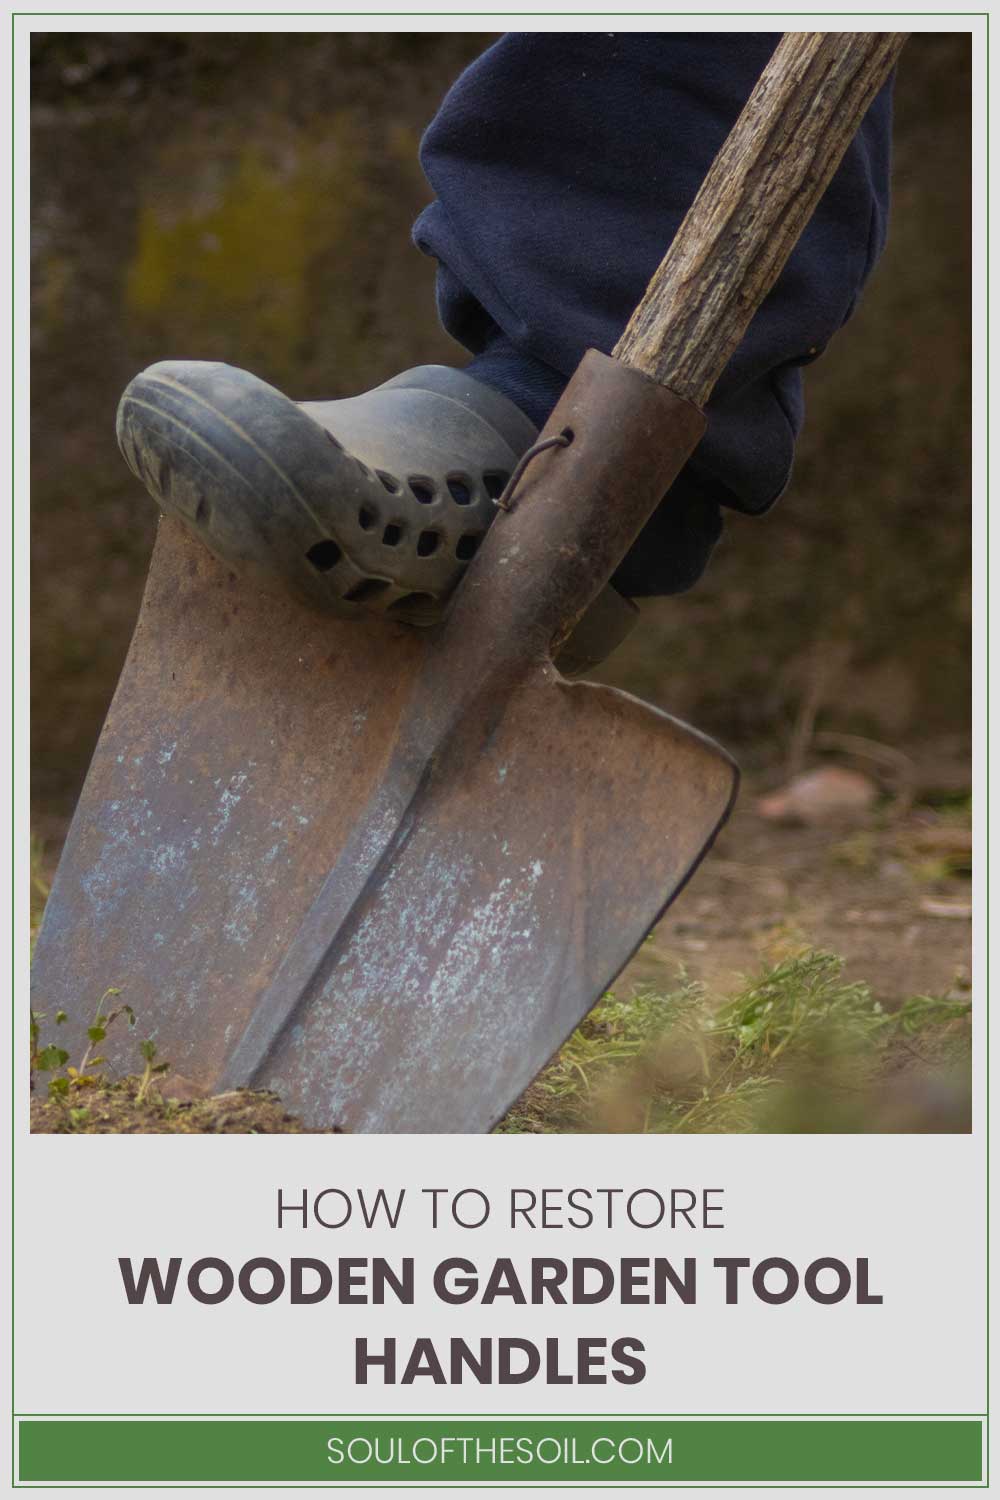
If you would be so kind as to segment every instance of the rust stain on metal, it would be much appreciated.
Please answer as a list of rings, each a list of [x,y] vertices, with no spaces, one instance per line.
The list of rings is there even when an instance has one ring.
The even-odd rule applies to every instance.
[[[307,1123],[370,1131],[484,1131],[494,1123],[613,979],[704,853],[732,804],[736,770],[719,747],[663,713],[609,687],[567,682],[552,665],[552,650],[599,591],[696,443],[704,422],[697,411],[644,377],[589,353],[542,435],[571,434],[569,442],[538,454],[520,481],[513,510],[497,518],[442,627],[424,633],[384,622],[327,620],[238,583],[178,528],[163,524],[135,637],[67,844],[36,953],[36,1006],[67,1011],[79,1042],[102,990],[120,984],[162,1057],[205,1090],[251,1081],[274,1088]],[[108,1055],[122,1069],[135,1067],[134,1042],[118,1039]]]

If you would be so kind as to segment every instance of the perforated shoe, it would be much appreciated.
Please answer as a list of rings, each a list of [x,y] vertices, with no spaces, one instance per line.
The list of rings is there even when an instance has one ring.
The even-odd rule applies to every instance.
[[[225,564],[255,577],[263,588],[289,590],[310,605],[343,616],[373,610],[418,626],[436,623],[495,516],[497,502],[520,456],[537,436],[532,422],[501,393],[447,366],[419,366],[356,398],[298,404],[247,371],[219,363],[170,361],[152,365],[129,384],[119,404],[118,441],[130,467],[163,510],[179,518]],[[608,587],[581,621],[560,655],[559,666],[569,674],[588,669],[616,647],[638,617],[634,605]]]

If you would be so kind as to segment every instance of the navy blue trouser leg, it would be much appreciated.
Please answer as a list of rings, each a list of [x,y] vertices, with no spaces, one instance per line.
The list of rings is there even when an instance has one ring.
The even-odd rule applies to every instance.
[[[438,303],[444,327],[473,353],[472,374],[500,389],[541,425],[587,346],[610,352],[778,40],[778,33],[592,33],[508,33],[466,70],[449,92],[422,142],[421,161],[437,199],[420,216],[413,231],[417,246],[438,260]],[[815,358],[850,315],[884,243],[888,210],[892,84],[879,94],[807,229],[715,390],[704,441],[641,535],[613,581],[629,595],[681,592],[697,580],[722,529],[722,506],[759,514],[775,501],[788,482],[803,411],[801,366]]]

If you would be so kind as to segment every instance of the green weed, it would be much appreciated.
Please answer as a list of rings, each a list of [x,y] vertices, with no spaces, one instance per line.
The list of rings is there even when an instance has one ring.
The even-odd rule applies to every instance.
[[[642,989],[626,1000],[610,993],[603,998],[498,1128],[502,1132],[628,1131],[641,1133],[967,1129],[970,1004],[947,997],[915,996],[891,1011],[876,1001],[866,983],[844,981],[842,959],[826,951],[799,950],[745,982],[736,995],[719,1000],[681,974],[678,988],[665,995]]]
[[[124,1018],[130,1030],[136,1025],[136,1015],[131,1005],[125,1002],[110,1007],[108,1002],[120,996],[121,988],[109,987],[99,999],[91,1025],[87,1029],[87,1044],[78,1065],[69,1065],[69,1051],[55,1043],[43,1044],[41,1036],[45,1013],[30,1011],[30,1069],[33,1086],[36,1074],[51,1074],[47,1087],[48,1098],[67,1103],[72,1096],[87,1089],[102,1089],[107,1081],[102,1070],[105,1060],[98,1050],[111,1027]],[[141,1081],[138,1103],[144,1099],[153,1076],[167,1071],[168,1064],[153,1065],[157,1050],[152,1040],[139,1044],[146,1068]],[[89,1115],[87,1109],[70,1109],[70,1119],[77,1125],[83,1124]],[[66,1012],[59,1010],[53,1018],[57,1027],[67,1022]]]
[[[136,1095],[135,1101],[137,1106],[142,1104],[146,1098],[151,1083],[154,1076],[163,1074],[169,1070],[169,1063],[154,1064],[154,1060],[157,1054],[157,1048],[152,1040],[145,1040],[140,1045],[140,1052],[144,1061],[144,1071]]]

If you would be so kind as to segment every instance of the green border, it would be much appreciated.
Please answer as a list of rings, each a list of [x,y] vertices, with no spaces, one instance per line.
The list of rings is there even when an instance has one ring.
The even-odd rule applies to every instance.
[[[302,1483],[343,1489],[387,1483],[426,1489],[482,1476],[483,1487],[523,1489],[573,1480],[580,1489],[629,1487],[667,1488],[699,1483],[721,1487],[730,1483],[856,1485],[874,1482],[967,1486],[983,1484],[984,1428],[983,1420],[712,1420],[605,1418],[598,1414],[556,1419],[476,1418],[459,1424],[446,1414],[425,1421],[396,1417],[386,1420],[230,1420],[81,1422],[72,1419],[22,1422],[17,1436],[23,1484],[72,1485],[91,1482],[112,1486],[147,1481],[151,1487],[239,1483],[264,1487]],[[382,1457],[353,1458],[345,1467],[330,1468],[328,1443],[382,1444]],[[498,1459],[444,1448],[447,1442],[530,1444],[529,1451]],[[639,1444],[639,1457],[625,1458],[618,1450],[623,1443]],[[650,1453],[651,1442],[669,1449],[668,1465]],[[431,1455],[422,1460],[414,1456],[418,1443],[433,1444]],[[593,1458],[598,1440],[613,1449],[602,1461]],[[558,1443],[555,1456],[537,1457],[544,1443]]]
[[[761,10],[757,13],[738,10],[618,10],[622,17],[674,18],[713,17],[765,18],[810,15],[848,17],[869,17],[874,13],[896,17],[939,17],[952,22],[960,20],[985,20],[985,81],[984,88],[985,184],[984,203],[985,225],[985,326],[987,330],[984,351],[985,417],[984,478],[985,542],[987,546],[987,578],[990,553],[990,340],[987,333],[990,328],[990,10],[834,10]],[[854,1415],[874,1420],[883,1416],[909,1417],[918,1422],[938,1415],[959,1421],[963,1419],[981,1419],[984,1426],[984,1477],[981,1482],[972,1481],[948,1486],[948,1488],[990,1488],[990,1338],[987,1337],[987,1369],[985,1373],[987,1404],[983,1413],[925,1413],[921,1416],[913,1416],[908,1413],[838,1413],[837,1417],[822,1413],[685,1413],[684,1421],[700,1421],[711,1418],[726,1418],[730,1421],[774,1421],[782,1416],[800,1421],[819,1416],[831,1422],[845,1421]],[[983,742],[986,766],[980,773],[984,786],[985,813],[981,823],[987,831],[987,860],[985,864],[983,905],[988,916],[978,920],[985,923],[984,953],[985,973],[984,994],[990,996],[990,928],[987,921],[990,908],[990,859],[988,855],[988,830],[990,826],[990,656],[990,588],[985,587],[985,689]],[[230,17],[308,17],[320,21],[333,17],[411,17],[412,13],[398,10],[371,10],[364,12],[349,10],[289,10],[283,13],[272,10],[141,10],[143,19],[185,17],[211,18]],[[197,1482],[185,1486],[170,1481],[163,1484],[136,1484],[132,1482],[88,1484],[54,1484],[37,1481],[37,1488],[57,1488],[61,1490],[105,1490],[109,1488],[129,1488],[133,1490],[161,1490],[165,1488],[198,1488],[202,1490],[328,1490],[338,1488],[336,1483],[324,1485],[295,1484],[289,1485],[252,1484],[242,1481],[229,1484],[204,1485]],[[985,1190],[985,1213],[987,1220],[987,1286],[985,1290],[985,1324],[990,1330],[990,1004],[981,1006],[985,1050],[984,1099],[985,1164],[987,1171]],[[10,197],[13,205],[13,186],[16,165],[15,44],[19,21],[37,17],[71,17],[82,21],[81,13],[70,10],[11,10],[10,15]],[[10,225],[10,325],[12,332],[10,343],[10,426],[12,433],[10,444],[10,492],[15,492],[16,468],[16,412],[15,408],[16,344],[13,332],[16,310],[16,229],[12,218]],[[13,1182],[15,1178],[16,1098],[13,1089],[10,1093],[10,1392],[15,1381],[15,1241],[13,1237]],[[832,1484],[800,1484],[796,1482],[763,1482],[759,1484],[714,1485],[709,1482],[678,1481],[661,1485],[628,1484],[630,1490],[669,1490],[674,1484],[701,1490],[822,1490],[853,1487],[839,1482]],[[294,1421],[294,1417],[285,1413],[130,1413],[119,1418],[128,1421],[146,1416],[168,1424],[186,1417],[207,1421],[216,1416],[226,1416],[230,1419],[251,1422],[270,1416],[281,1421]],[[16,1478],[16,1432],[20,1418],[39,1418],[50,1413],[18,1413],[10,1408],[10,1488],[20,1490],[36,1488],[35,1482],[19,1482]],[[16,605],[18,598],[15,566],[10,579],[10,671],[13,677],[9,703],[12,710],[12,751],[13,747],[13,711],[15,704],[13,682],[16,666]],[[490,1490],[509,1487],[504,1480],[489,1484],[468,1484],[464,1481],[447,1482],[430,1481],[420,1485],[357,1485],[368,1490],[427,1490],[428,1484],[437,1484],[443,1489],[455,1484],[467,1490]],[[542,20],[547,17],[569,17],[599,13],[586,10],[508,10],[503,14]],[[528,1413],[448,1413],[448,1421],[515,1421]],[[383,1416],[390,1416],[397,1421],[410,1421],[433,1413],[376,1413],[348,1414],[349,1421],[376,1421]],[[864,1484],[868,1490],[912,1490],[916,1488],[940,1488],[933,1484],[923,1485],[908,1481],[903,1484]],[[135,10],[90,10],[87,17],[126,18],[139,12]],[[16,1024],[19,1012],[13,1006],[10,1021],[10,1059],[18,1056]],[[456,21],[460,14],[449,10],[424,10],[420,17]],[[599,1485],[555,1481],[543,1487],[555,1490],[570,1488],[604,1488]],[[625,1415],[602,1419],[610,1423],[663,1415],[663,1413],[629,1413]],[[16,931],[12,912],[12,991],[16,994]],[[109,1413],[71,1413],[74,1419],[109,1419]],[[12,504],[10,508],[10,555],[15,556],[15,530]],[[546,1413],[543,1419],[580,1418],[579,1413]],[[15,813],[15,787],[10,782],[10,813]],[[311,1413],[317,1421],[330,1421],[334,1417]],[[975,1127],[969,1137],[975,1141]],[[950,26],[941,30],[958,30]],[[536,1420],[539,1413],[530,1413]],[[973,695],[977,689],[973,680]]]

